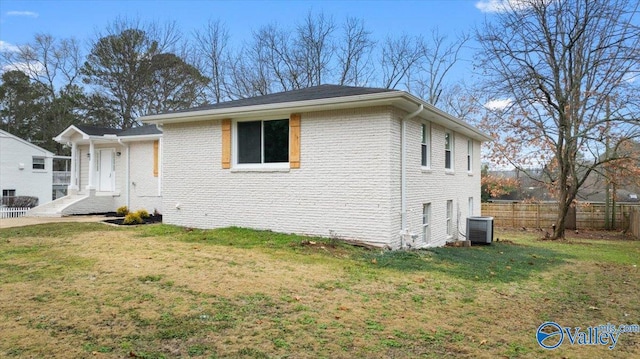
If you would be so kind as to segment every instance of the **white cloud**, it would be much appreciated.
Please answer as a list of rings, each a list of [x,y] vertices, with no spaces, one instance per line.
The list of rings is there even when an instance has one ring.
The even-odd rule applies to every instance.
[[[5,72],[17,70],[22,72],[28,75],[36,75],[40,74],[44,72],[44,65],[39,62],[22,62],[20,63],[9,64],[2,67],[2,72]]]
[[[491,100],[484,104],[483,106],[488,109],[491,110],[502,110],[504,109],[513,103],[513,100],[510,98],[506,99],[497,99]]]
[[[38,13],[30,11],[9,11],[5,14],[8,16],[23,16],[36,18],[40,15]]]
[[[19,51],[19,47],[17,46],[4,41],[0,40],[0,52],[17,52]]]
[[[485,13],[495,13],[504,12],[510,9],[519,10],[523,9],[531,5],[525,0],[479,0],[475,5],[476,8]]]

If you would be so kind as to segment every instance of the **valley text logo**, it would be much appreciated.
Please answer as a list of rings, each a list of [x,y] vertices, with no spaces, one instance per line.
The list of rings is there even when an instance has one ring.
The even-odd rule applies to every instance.
[[[555,322],[545,322],[538,327],[536,335],[537,342],[542,348],[551,350],[559,347],[567,339],[571,345],[606,345],[610,350],[614,349],[621,333],[640,333],[640,325],[636,324],[632,325],[622,325],[616,326],[612,324],[601,325],[594,327],[588,327],[583,329],[579,327],[563,327]]]

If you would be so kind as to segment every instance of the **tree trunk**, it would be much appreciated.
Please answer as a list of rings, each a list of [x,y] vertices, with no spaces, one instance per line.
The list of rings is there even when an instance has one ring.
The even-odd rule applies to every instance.
[[[569,206],[562,202],[559,203],[558,214],[556,221],[552,237],[550,239],[554,240],[559,239],[565,239],[565,225],[566,217],[569,207]]]

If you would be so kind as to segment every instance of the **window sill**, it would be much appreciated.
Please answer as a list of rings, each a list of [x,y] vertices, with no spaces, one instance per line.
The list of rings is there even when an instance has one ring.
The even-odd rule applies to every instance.
[[[467,174],[470,178],[471,177],[475,174],[472,172],[467,172]]]
[[[445,174],[450,175],[455,175],[455,171],[451,169],[445,169]]]
[[[265,173],[286,173],[290,172],[290,168],[288,167],[242,167],[238,168],[232,168],[231,171],[233,173],[252,172]]]
[[[48,173],[48,171],[43,169],[33,169],[32,172],[35,173]]]
[[[429,167],[423,167],[425,166],[421,167],[421,172],[424,173],[431,173],[433,172],[431,168]]]

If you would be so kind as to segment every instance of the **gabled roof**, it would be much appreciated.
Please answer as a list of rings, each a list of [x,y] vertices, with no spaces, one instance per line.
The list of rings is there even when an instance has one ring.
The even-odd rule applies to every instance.
[[[98,127],[87,125],[74,125],[76,128],[85,134],[91,136],[103,136],[106,134],[117,134],[121,132],[123,130],[118,129],[103,127]]]
[[[31,147],[35,150],[42,152],[46,157],[53,157],[54,153],[51,152],[28,141],[12,134],[3,130],[0,130],[0,138],[11,138],[19,142]]]
[[[112,141],[120,139],[133,141],[138,139],[149,138],[156,138],[161,136],[162,132],[154,125],[146,125],[124,130],[111,128],[90,126],[88,125],[71,125],[60,134],[53,139],[60,143],[65,143],[69,142],[74,133],[81,134],[83,141],[91,140]]]
[[[203,106],[178,111],[140,117],[141,122],[149,124],[160,124],[203,121],[232,118],[237,119],[247,119],[271,116],[281,116],[296,113],[380,106],[392,106],[414,114],[418,117],[440,125],[480,141],[491,141],[490,137],[467,123],[438,109],[425,101],[404,91],[387,89],[330,85],[321,85],[303,89],[283,92]]]

